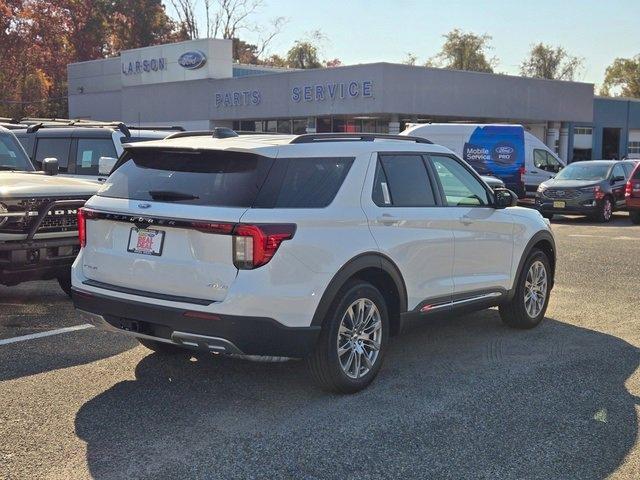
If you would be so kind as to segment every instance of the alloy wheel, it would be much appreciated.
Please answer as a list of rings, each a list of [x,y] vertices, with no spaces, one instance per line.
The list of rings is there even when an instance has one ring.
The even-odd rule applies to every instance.
[[[525,280],[524,299],[524,304],[527,315],[531,318],[535,318],[539,315],[543,308],[546,300],[548,283],[546,267],[541,261],[537,260],[530,267]]]
[[[338,331],[337,346],[337,353],[340,365],[344,373],[349,377],[353,379],[361,378],[371,371],[379,356],[382,338],[382,318],[376,304],[366,298],[360,298],[352,303],[343,314]]]
[[[603,216],[606,221],[607,221],[611,218],[612,214],[612,204],[610,200],[609,199],[605,199],[603,209]]]

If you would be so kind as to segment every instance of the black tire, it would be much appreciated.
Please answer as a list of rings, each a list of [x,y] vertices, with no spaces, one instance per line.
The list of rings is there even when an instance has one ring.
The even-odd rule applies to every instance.
[[[190,353],[190,350],[179,346],[163,342],[146,339],[137,338],[138,342],[145,347],[159,354],[164,355],[172,355],[185,354]]]
[[[550,267],[550,262],[546,254],[540,250],[534,249],[528,256],[515,287],[516,291],[512,299],[504,303],[499,306],[499,312],[502,322],[510,327],[520,329],[528,329],[536,327],[543,319],[547,308],[550,296],[550,289],[552,278],[552,271]],[[540,261],[544,266],[547,280],[546,295],[540,312],[534,316],[530,315],[525,307],[525,298],[527,278],[528,273],[534,263]]]
[[[306,359],[307,365],[314,380],[325,390],[340,393],[348,394],[357,392],[367,387],[377,375],[382,364],[389,337],[389,321],[386,303],[380,292],[372,285],[363,281],[350,281],[339,291],[324,320],[322,329],[317,343],[313,351]],[[375,305],[379,314],[382,331],[380,337],[380,346],[377,355],[368,371],[358,378],[352,378],[346,373],[341,365],[338,355],[338,343],[340,324],[349,307],[360,299],[365,299]],[[344,360],[350,365],[349,359]],[[354,356],[352,363],[356,361]],[[354,364],[354,374],[356,369]]]
[[[597,214],[593,215],[595,220],[601,223],[606,223],[610,221],[613,215],[614,205],[611,197],[608,196],[603,199],[601,207]],[[610,209],[607,213],[607,205],[608,205]]]
[[[57,277],[57,280],[61,289],[67,294],[67,296],[71,297],[71,274],[70,272],[67,274],[61,275]]]
[[[549,212],[541,212],[542,216],[547,219],[552,220],[554,216],[554,214]]]
[[[630,219],[632,223],[637,225],[640,224],[640,211],[631,211],[630,214]]]

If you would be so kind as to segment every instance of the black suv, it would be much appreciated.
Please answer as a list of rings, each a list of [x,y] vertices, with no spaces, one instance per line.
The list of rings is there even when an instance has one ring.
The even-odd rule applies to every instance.
[[[104,182],[116,160],[123,151],[123,144],[162,139],[170,134],[185,130],[180,126],[166,127],[142,127],[128,126],[122,123],[96,122],[84,120],[46,119],[27,118],[17,122],[21,129],[13,129],[13,132],[22,144],[37,169],[42,169],[42,163],[45,158],[57,158],[61,175],[93,179]]]
[[[607,222],[611,219],[614,209],[625,209],[625,185],[636,164],[633,160],[620,161],[610,160],[592,160],[572,163],[559,172],[555,177],[540,184],[536,196],[536,206],[545,218],[552,218],[554,214],[576,214],[589,216],[600,222]]]

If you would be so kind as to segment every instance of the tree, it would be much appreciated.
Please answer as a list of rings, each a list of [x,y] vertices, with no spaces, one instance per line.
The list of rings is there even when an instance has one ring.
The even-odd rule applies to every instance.
[[[428,61],[426,66],[430,66],[458,70],[462,70],[493,73],[493,68],[498,61],[494,58],[487,58],[487,52],[490,48],[489,41],[493,38],[488,35],[478,35],[471,33],[466,33],[458,29],[455,29],[444,35],[445,40],[440,53]]]
[[[203,28],[199,27],[196,15],[196,5],[199,0],[171,0],[180,24],[184,25],[187,37],[191,39],[199,38],[203,29],[205,38],[217,38],[238,40],[241,35],[246,32],[253,32],[259,34],[255,45],[244,42],[234,44],[234,59],[242,63],[258,63],[258,59],[264,55],[274,38],[280,34],[286,22],[285,17],[277,17],[271,20],[269,26],[254,24],[251,19],[265,4],[264,0],[203,0],[205,15]],[[250,54],[246,51],[245,46],[252,47]]]
[[[111,0],[107,12],[111,19],[109,25],[109,53],[114,54],[122,50],[178,41],[188,39],[188,25],[184,23],[177,24],[167,14],[161,0]]]
[[[322,65],[318,57],[318,47],[309,41],[297,40],[294,45],[287,53],[286,60],[287,58],[287,66],[291,68],[306,69],[320,68]]]
[[[626,97],[640,98],[640,54],[630,58],[616,58],[614,61],[606,70],[603,86],[600,93],[608,96],[612,94],[614,89],[618,95]]]
[[[570,55],[562,46],[554,47],[540,43],[532,46],[528,58],[524,60],[520,67],[520,72],[522,76],[528,77],[572,81],[582,68],[584,59]]]
[[[417,56],[411,52],[407,52],[405,59],[401,62],[404,64],[408,65],[413,66],[416,64],[417,60]]]
[[[325,67],[330,68],[332,68],[342,66],[342,63],[340,59],[336,58],[330,60],[326,60],[324,63]]]
[[[0,116],[28,116],[63,117],[67,115],[67,65],[72,62],[94,59],[116,54],[123,49],[141,47],[185,38],[182,27],[168,17],[160,0],[0,0],[0,111]]]

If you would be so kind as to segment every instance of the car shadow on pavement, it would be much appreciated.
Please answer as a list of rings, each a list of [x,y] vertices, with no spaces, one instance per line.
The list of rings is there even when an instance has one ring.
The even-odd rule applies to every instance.
[[[209,355],[164,357],[151,353],[136,365],[135,380],[121,382],[89,401],[76,413],[76,434],[87,443],[87,463],[94,478],[494,478],[565,478],[602,479],[616,470],[634,445],[637,433],[635,406],[639,401],[625,389],[625,383],[640,364],[639,350],[621,339],[547,318],[538,328],[528,331],[511,330],[502,325],[495,309],[476,314],[412,324],[392,342],[379,377],[367,390],[352,396],[325,394],[312,384],[301,361],[258,363]]]

